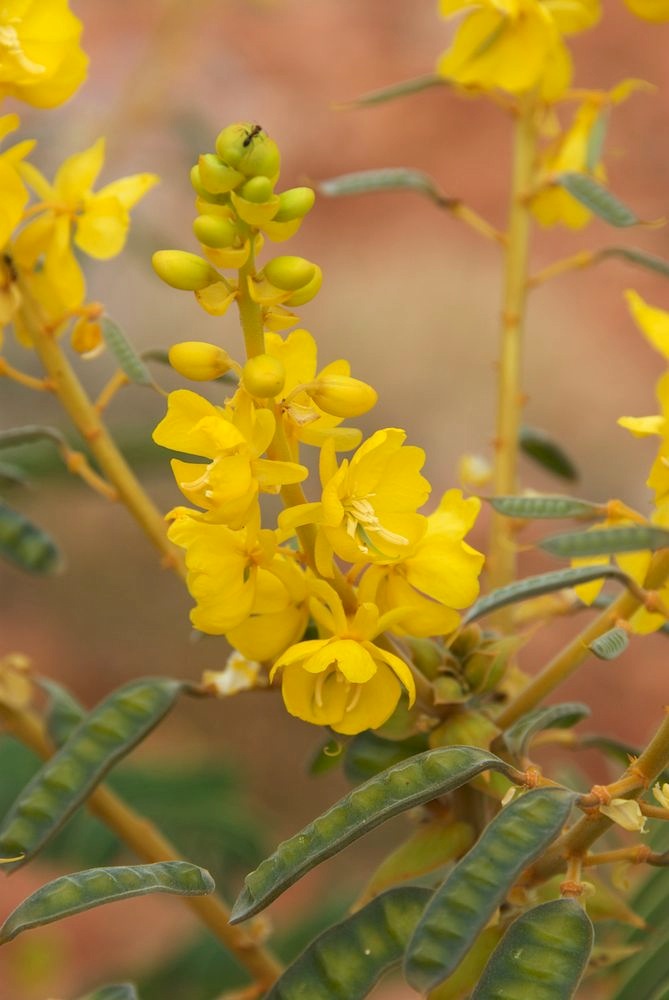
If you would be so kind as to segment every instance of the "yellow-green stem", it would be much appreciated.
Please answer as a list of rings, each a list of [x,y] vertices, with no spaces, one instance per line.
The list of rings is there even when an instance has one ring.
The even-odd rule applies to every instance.
[[[507,234],[501,324],[501,349],[498,379],[498,405],[496,426],[493,489],[496,496],[517,493],[518,439],[523,401],[521,377],[522,343],[526,299],[531,220],[526,194],[531,190],[536,153],[535,108],[533,99],[528,99],[520,108],[516,125],[510,210]],[[488,582],[491,589],[507,584],[514,579],[516,562],[512,520],[494,513],[488,560]]]
[[[180,854],[152,823],[127,806],[115,793],[102,784],[94,790],[85,802],[89,810],[101,819],[140,859],[149,863],[180,860]],[[266,988],[279,976],[281,968],[277,961],[254,940],[251,934],[243,929],[229,924],[230,911],[223,900],[216,893],[202,897],[188,897],[183,900],[227,949],[232,952],[253,977]],[[14,736],[44,759],[51,758],[53,750],[41,720],[32,712],[13,708],[0,704],[0,720]]]
[[[568,678],[590,654],[590,644],[621,620],[628,620],[642,603],[640,594],[625,592],[613,603],[535,676],[495,721],[501,729],[506,729],[518,719],[541,703],[543,699]],[[669,550],[662,550],[653,557],[644,585],[647,590],[654,590],[663,584],[669,575]]]
[[[22,286],[22,315],[33,341],[34,347],[48,376],[53,391],[75,426],[86,442],[106,478],[115,488],[118,499],[124,504],[153,544],[162,553],[164,564],[174,569],[185,579],[185,567],[181,555],[168,539],[164,517],[145,492],[122,455],[52,332],[43,321],[37,305],[31,298],[28,291]]]
[[[239,270],[238,291],[238,306],[241,324],[244,337],[247,359],[265,353],[265,346],[262,313],[260,306],[250,297],[248,282],[255,274],[255,267],[252,253],[245,266]]]

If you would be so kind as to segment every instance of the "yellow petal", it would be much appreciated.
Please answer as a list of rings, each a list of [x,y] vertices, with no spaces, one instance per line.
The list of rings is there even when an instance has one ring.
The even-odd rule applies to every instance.
[[[57,171],[54,181],[54,188],[59,198],[68,205],[77,206],[85,194],[90,192],[102,168],[105,154],[105,138],[99,138],[93,145],[84,151],[73,155],[66,159]]]
[[[648,341],[665,359],[669,360],[669,312],[649,306],[634,290],[628,290],[625,294],[632,316],[636,324]]]
[[[642,438],[654,435],[662,435],[665,427],[666,421],[664,416],[660,415],[654,415],[645,417],[622,417],[617,420],[618,425],[630,431],[635,437]]]

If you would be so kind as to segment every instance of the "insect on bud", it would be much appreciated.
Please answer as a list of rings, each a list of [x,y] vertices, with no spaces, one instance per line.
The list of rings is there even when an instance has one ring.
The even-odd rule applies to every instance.
[[[226,351],[216,345],[205,342],[191,341],[178,343],[169,348],[168,355],[170,364],[179,374],[193,381],[211,381],[226,373],[232,367],[233,363]]]
[[[259,125],[249,122],[241,122],[228,126],[221,131],[216,141],[216,151],[223,162],[248,177],[256,177],[261,176],[272,179],[277,179],[280,168],[280,152],[276,144]]]

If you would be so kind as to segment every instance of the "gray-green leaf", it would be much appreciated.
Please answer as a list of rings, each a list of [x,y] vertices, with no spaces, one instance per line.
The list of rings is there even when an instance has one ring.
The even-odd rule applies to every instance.
[[[565,518],[594,519],[602,515],[602,506],[597,504],[571,497],[559,495],[517,496],[494,496],[487,499],[495,511],[506,516],[522,519],[558,519]]]
[[[593,556],[611,555],[618,553],[661,549],[669,546],[669,530],[649,525],[633,524],[587,531],[569,532],[547,538],[539,544],[542,549],[554,555],[573,558],[585,558]]]
[[[575,172],[567,172],[558,176],[557,180],[559,184],[592,213],[614,227],[627,227],[640,224],[641,221],[632,210],[591,176]]]
[[[107,346],[117,362],[120,368],[130,381],[136,384],[151,387],[154,383],[150,373],[138,354],[120,327],[109,316],[103,316],[100,322],[103,337]]]
[[[42,575],[50,575],[62,569],[63,561],[60,551],[51,536],[22,514],[0,502],[0,555],[7,559],[25,571]]]
[[[570,702],[540,708],[521,718],[504,733],[504,740],[510,752],[517,757],[521,757],[525,755],[530,740],[536,733],[549,728],[570,728],[590,715],[590,710],[588,706],[582,703]]]
[[[561,478],[571,481],[578,479],[578,470],[563,448],[543,430],[525,425],[519,429],[519,445],[522,452],[534,461],[541,467]]]
[[[371,106],[388,102],[411,95],[436,86],[445,86],[446,82],[443,78],[435,74],[427,74],[396,83],[364,94],[350,101],[343,102],[340,106],[345,109]]]
[[[622,654],[629,644],[629,636],[627,630],[621,627],[614,627],[600,636],[591,643],[590,642],[589,648],[594,655],[603,660],[611,660],[616,658]]]

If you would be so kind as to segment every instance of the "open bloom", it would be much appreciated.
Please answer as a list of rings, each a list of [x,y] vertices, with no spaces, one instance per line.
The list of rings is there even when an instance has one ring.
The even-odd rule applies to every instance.
[[[82,302],[85,294],[85,279],[71,247],[72,240],[81,251],[97,259],[107,259],[116,255],[123,249],[130,223],[130,210],[158,180],[157,176],[147,173],[134,175],[112,182],[94,193],[92,189],[103,165],[105,150],[105,139],[100,139],[88,149],[65,160],[58,170],[52,185],[32,164],[22,164],[21,174],[42,201],[34,208],[39,212],[24,228],[16,241],[15,254],[22,267],[31,268],[42,258],[46,280],[57,290],[65,308],[74,308]]]
[[[319,526],[316,556],[319,573],[330,577],[333,552],[349,563],[392,560],[407,554],[426,530],[426,518],[415,511],[426,502],[431,486],[420,472],[425,460],[425,451],[414,446],[403,446],[407,435],[402,430],[391,428],[378,431],[360,446],[350,460],[346,458],[338,467],[333,442],[327,441],[321,450],[320,475],[323,489],[321,502],[295,506],[285,511],[278,517],[281,529],[291,529],[301,524],[312,523]]]
[[[571,78],[571,60],[562,36],[582,31],[596,24],[600,14],[599,0],[576,0],[566,3],[556,0],[440,0],[440,11],[445,18],[462,11],[467,11],[457,30],[452,44],[438,63],[438,74],[464,86],[486,90],[499,89],[518,94],[538,89],[543,98],[553,100],[560,96],[568,86]]]
[[[167,414],[154,430],[153,439],[158,445],[210,459],[205,465],[172,459],[172,468],[179,487],[188,500],[209,512],[212,518],[239,529],[247,522],[259,491],[277,493],[283,484],[302,482],[307,476],[307,469],[297,463],[276,461],[261,458],[271,442],[275,432],[275,417],[269,409],[256,409],[247,393],[239,392],[226,410],[218,407],[193,391],[184,389],[169,393]]]
[[[69,9],[69,0],[4,0],[0,10],[0,97],[15,97],[37,107],[48,108],[60,105],[69,98],[85,79],[88,61],[79,44],[82,27],[81,22]]]
[[[405,687],[411,704],[415,696],[415,685],[409,668],[403,660],[371,642],[387,626],[387,616],[379,616],[378,609],[371,603],[363,603],[352,618],[347,619],[339,598],[329,586],[325,585],[318,589],[322,601],[312,601],[312,612],[334,633],[328,638],[303,641],[291,647],[274,663],[270,678],[282,669],[282,693],[287,710],[295,716],[313,724],[330,726],[334,731],[349,735],[381,726],[391,716]]]
[[[427,518],[427,530],[408,555],[395,562],[369,566],[360,584],[359,594],[360,600],[373,600],[383,613],[404,607],[404,612],[392,626],[392,631],[419,636],[447,634],[456,628],[460,619],[457,609],[468,607],[478,596],[479,588],[478,579],[485,557],[465,542],[464,537],[471,528],[480,510],[480,501],[473,497],[464,499],[459,489],[445,492],[437,510]]]

